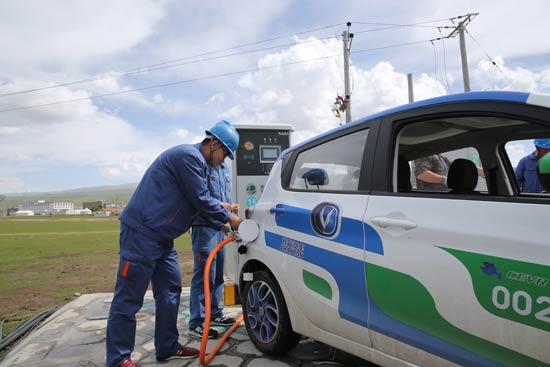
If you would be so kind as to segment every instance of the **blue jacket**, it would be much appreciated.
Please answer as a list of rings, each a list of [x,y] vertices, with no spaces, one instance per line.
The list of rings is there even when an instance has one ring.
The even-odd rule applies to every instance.
[[[522,192],[540,193],[544,190],[538,179],[536,168],[537,162],[537,153],[535,150],[534,152],[524,157],[519,161],[518,165],[515,170],[515,175]]]
[[[202,153],[200,144],[183,144],[171,148],[163,152],[151,165],[145,173],[129,202],[120,217],[121,222],[153,240],[168,244],[187,231],[193,221],[198,215],[202,215],[205,222],[212,227],[218,228],[229,221],[231,213],[221,206],[219,200],[211,196],[208,187],[208,165]]]
[[[223,162],[217,167],[208,166],[207,169],[208,176],[207,177],[208,188],[211,196],[223,202],[233,204],[230,196],[231,184],[231,177],[227,167]],[[193,221],[193,225],[209,225],[209,223],[202,213]],[[219,229],[217,225],[216,229]]]

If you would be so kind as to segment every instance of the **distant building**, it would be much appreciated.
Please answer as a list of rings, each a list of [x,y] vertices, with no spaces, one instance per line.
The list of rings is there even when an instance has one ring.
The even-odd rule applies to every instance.
[[[47,202],[43,200],[39,200],[32,203],[27,203],[19,204],[19,211],[24,210],[22,211],[28,210],[32,211],[37,215],[65,214],[66,210],[74,210],[74,204],[70,202]]]
[[[92,213],[92,211],[90,209],[86,208],[82,209],[78,209],[68,210],[64,213],[67,215],[91,215]]]
[[[106,216],[110,216],[111,214],[111,212],[110,211],[106,211],[100,210],[102,211],[97,211],[92,214],[95,216],[103,217]]]
[[[7,211],[7,216],[15,216],[17,212],[20,209],[16,208],[8,208]]]
[[[14,214],[17,216],[33,216],[36,214],[31,210],[19,210]]]

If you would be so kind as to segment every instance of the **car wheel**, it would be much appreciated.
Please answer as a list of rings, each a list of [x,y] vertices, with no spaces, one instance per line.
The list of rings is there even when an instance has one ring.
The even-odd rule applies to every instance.
[[[264,353],[274,355],[281,354],[293,348],[299,341],[301,336],[293,331],[291,325],[286,305],[281,291],[278,285],[271,275],[264,271],[259,271],[254,273],[254,280],[245,283],[244,293],[245,297],[243,307],[245,325],[249,336],[257,348]]]

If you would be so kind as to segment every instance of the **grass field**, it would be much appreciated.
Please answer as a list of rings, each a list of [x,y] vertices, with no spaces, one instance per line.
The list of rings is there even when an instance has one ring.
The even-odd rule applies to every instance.
[[[81,294],[90,293],[113,292],[118,264],[118,240],[120,223],[116,217],[77,217],[53,216],[51,217],[0,217],[0,320],[5,320],[2,335],[6,335],[22,321],[42,311],[63,305]],[[190,285],[193,262],[189,235],[185,234],[175,242],[179,254],[184,286]]]

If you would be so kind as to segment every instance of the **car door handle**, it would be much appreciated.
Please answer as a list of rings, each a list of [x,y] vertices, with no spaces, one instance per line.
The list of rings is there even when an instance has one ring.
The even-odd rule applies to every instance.
[[[281,215],[286,213],[286,209],[285,208],[277,207],[273,207],[269,209],[269,212],[272,214],[279,214]]]
[[[402,228],[406,230],[411,230],[417,228],[417,224],[409,220],[405,219],[400,219],[388,217],[375,217],[371,218],[371,222],[376,225],[382,228],[393,227],[398,227]]]

